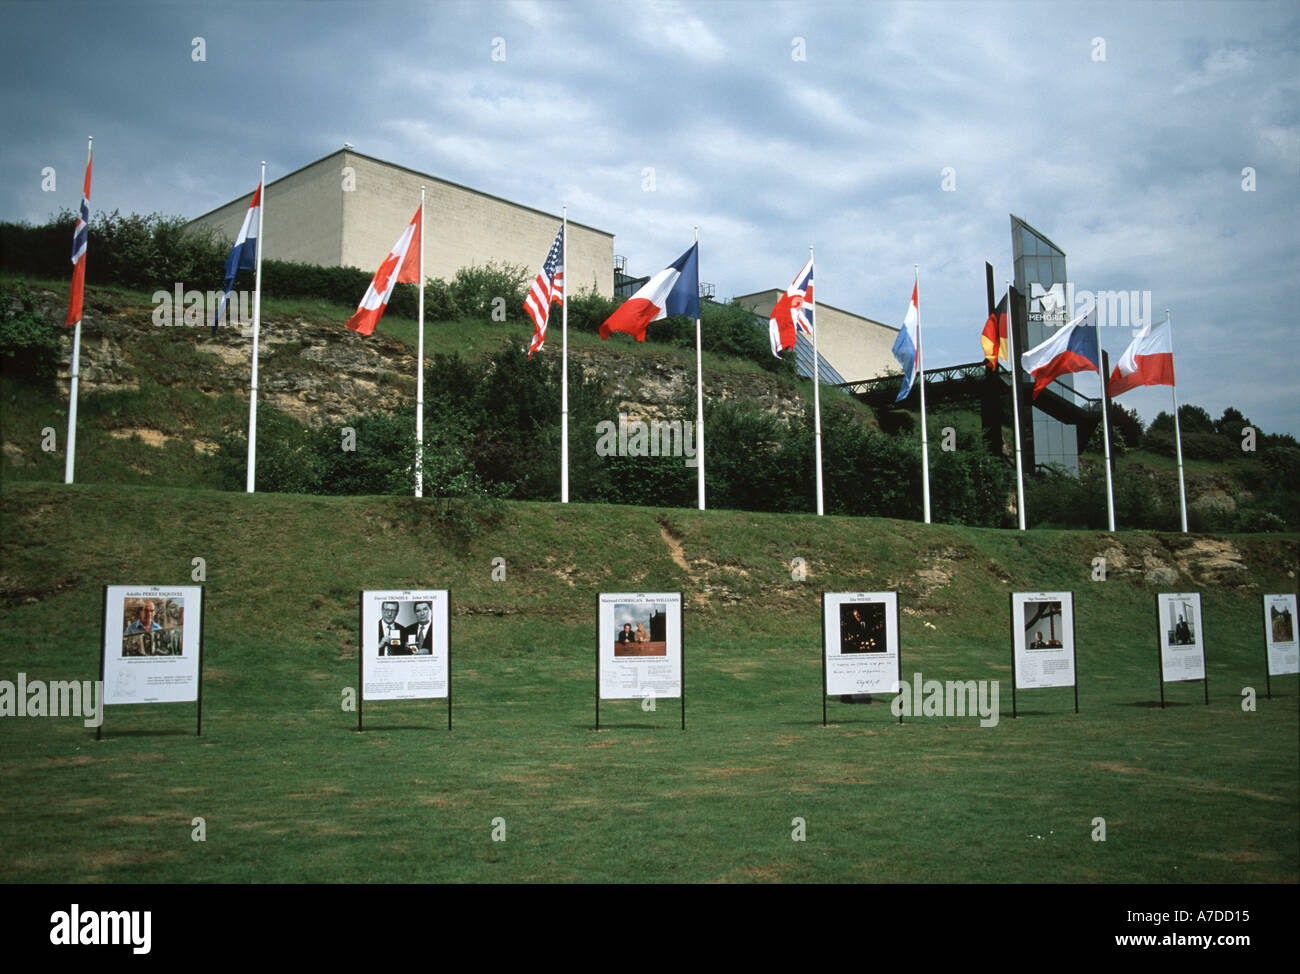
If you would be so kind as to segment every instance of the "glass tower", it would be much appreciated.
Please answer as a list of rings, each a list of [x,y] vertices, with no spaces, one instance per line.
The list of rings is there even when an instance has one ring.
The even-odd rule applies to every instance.
[[[1064,300],[1066,280],[1065,254],[1054,243],[1016,216],[1011,216],[1015,288],[1026,303],[1027,349],[1017,349],[1022,353],[1048,339],[1059,326],[1068,322],[1070,309],[1066,307],[1044,309],[1041,300],[1030,296],[1048,291],[1055,285],[1061,285],[1060,295]],[[1079,475],[1077,427],[1063,423],[1035,407],[1031,411],[1033,430],[1033,461],[1035,465],[1054,464],[1075,477]],[[1056,381],[1074,389],[1073,374],[1060,377]]]

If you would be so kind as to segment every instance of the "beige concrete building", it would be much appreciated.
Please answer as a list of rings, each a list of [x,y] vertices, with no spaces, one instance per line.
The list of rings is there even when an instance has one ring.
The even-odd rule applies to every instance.
[[[891,351],[900,329],[834,307],[818,301],[816,305],[816,324],[818,348],[820,356],[849,382],[873,378],[902,371]],[[760,315],[768,315],[784,291],[774,288],[738,297],[734,300]]]
[[[332,266],[351,266],[373,273],[406,227],[419,204],[421,186],[425,187],[425,276],[451,280],[459,268],[491,261],[526,266],[531,277],[539,271],[562,220],[558,214],[549,214],[344,148],[276,180],[269,172],[264,195],[263,230],[265,258]],[[569,221],[567,278],[570,295],[594,286],[602,296],[613,297],[613,234]],[[188,226],[212,225],[233,239],[241,227],[252,192],[195,219]]]

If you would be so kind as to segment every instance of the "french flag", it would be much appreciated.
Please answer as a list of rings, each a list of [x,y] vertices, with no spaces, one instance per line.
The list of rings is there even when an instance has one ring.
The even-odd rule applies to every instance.
[[[919,321],[918,286],[915,283],[911,302],[902,327],[892,348],[893,353],[903,370],[903,381],[896,402],[902,402],[909,394],[918,371],[919,355]]]
[[[88,233],[89,203],[91,180],[91,158],[88,156],[83,193],[80,209],[75,227],[71,258],[73,265],[73,274],[69,308],[64,327],[72,326],[81,320],[82,316]]]
[[[1108,385],[1109,396],[1114,397],[1139,386],[1154,385],[1175,385],[1172,349],[1169,324],[1167,320],[1152,329],[1134,338],[1113,370]]]
[[[252,269],[256,266],[258,239],[258,231],[261,202],[262,186],[260,182],[254,193],[244,220],[225,265],[224,292],[220,300],[212,328],[214,335],[233,289],[237,271]]]
[[[1023,353],[1021,361],[1022,367],[1035,377],[1034,400],[1044,386],[1060,375],[1085,371],[1100,371],[1098,364],[1100,358],[1096,328],[1086,323],[1086,313],[1061,329],[1045,342]]]
[[[631,334],[639,341],[644,342],[647,324],[653,321],[676,315],[700,318],[698,271],[698,243],[674,262],[656,275],[613,313],[600,327],[600,335],[604,341],[615,331]]]
[[[357,310],[346,323],[346,327],[364,335],[371,335],[385,311],[395,283],[419,283],[421,205],[417,210],[412,220],[390,252],[378,268]]]

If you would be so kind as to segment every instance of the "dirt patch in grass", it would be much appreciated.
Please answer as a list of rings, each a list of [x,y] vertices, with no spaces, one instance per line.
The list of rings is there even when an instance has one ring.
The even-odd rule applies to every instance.
[[[90,852],[84,856],[91,869],[101,869],[118,866],[143,865],[174,861],[181,858],[181,853],[173,850],[116,850],[112,851]]]
[[[97,758],[84,755],[76,755],[72,756],[46,756],[45,760],[48,765],[63,766],[82,766],[97,763],[102,763],[111,759],[105,758]]]
[[[1223,861],[1237,863],[1266,862],[1277,860],[1278,855],[1248,851],[1224,852],[1215,852],[1197,853],[1197,858],[1215,861]]]
[[[1189,783],[1196,790],[1223,793],[1229,793],[1271,802],[1279,802],[1285,800],[1278,796],[1248,789],[1197,781]]]
[[[726,872],[708,882],[716,884],[749,883],[778,883],[783,881],[784,875],[794,867],[784,864],[770,864],[763,866],[746,866]]]
[[[316,799],[329,796],[344,794],[347,790],[342,787],[334,785],[325,785],[312,792],[292,793],[286,795],[285,798],[296,799]]]
[[[1133,767],[1124,765],[1118,762],[1092,762],[1090,766],[1097,770],[1109,773],[1118,774],[1146,774],[1150,773],[1148,769]]]
[[[699,773],[710,776],[727,778],[750,774],[763,774],[770,773],[773,769],[769,767],[721,767],[700,769]]]
[[[110,826],[131,825],[153,825],[162,822],[170,822],[188,825],[191,817],[177,813],[147,813],[136,815],[115,816],[104,820],[105,824]]]
[[[720,672],[725,673],[737,679],[747,679],[753,676],[760,665],[758,661],[748,660],[736,660],[729,662],[716,664],[715,668]]]

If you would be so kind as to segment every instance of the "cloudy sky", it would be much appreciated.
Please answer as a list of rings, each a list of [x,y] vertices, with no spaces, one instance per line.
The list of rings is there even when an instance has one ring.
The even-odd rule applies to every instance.
[[[18,3],[0,0],[4,138],[0,153],[0,220],[40,220],[77,202],[87,134],[95,135],[94,209],[197,215],[249,191],[264,158],[272,180],[352,142],[359,151],[550,212],[567,202],[572,219],[612,232],[632,274],[654,274],[687,248],[700,225],[701,273],[721,298],[788,284],[815,244],[818,300],[897,326],[907,307],[915,262],[920,265],[922,321],[929,367],[977,360],[985,305],[984,260],[992,261],[998,286],[1011,275],[1010,212],[1037,227],[1065,251],[1070,278],[1078,289],[1151,292],[1152,318],[1172,310],[1180,399],[1219,413],[1236,405],[1265,429],[1300,434],[1295,351],[1300,203],[1300,10],[1294,3],[999,3],[509,2]],[[1150,419],[1169,403],[1169,389],[1132,391],[1121,400]],[[1103,328],[1103,345],[1116,357],[1130,341],[1130,327]],[[57,190],[42,193],[42,169],[57,173]]]

